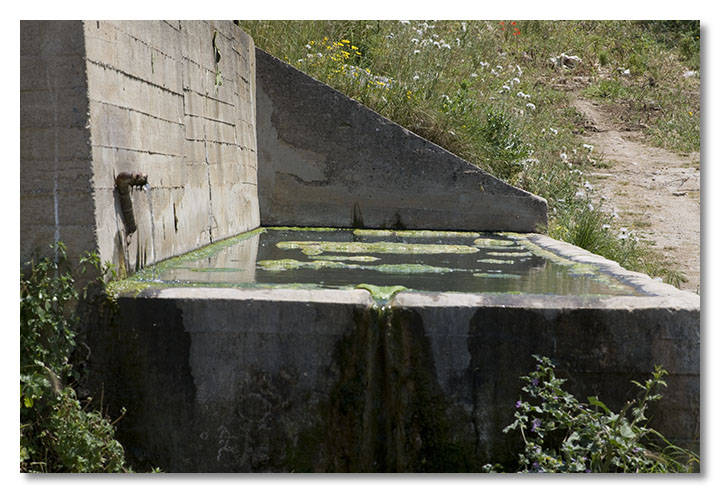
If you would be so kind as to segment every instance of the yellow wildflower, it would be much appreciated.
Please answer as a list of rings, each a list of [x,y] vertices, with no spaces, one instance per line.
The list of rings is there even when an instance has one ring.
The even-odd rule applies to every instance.
[[[342,38],[341,43],[350,44],[350,41],[345,39],[343,39]]]

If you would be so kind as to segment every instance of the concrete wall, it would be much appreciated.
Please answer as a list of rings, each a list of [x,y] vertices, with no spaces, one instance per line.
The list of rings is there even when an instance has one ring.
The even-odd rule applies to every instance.
[[[484,463],[510,461],[522,447],[520,435],[501,433],[513,420],[514,404],[522,395],[520,378],[534,369],[533,353],[549,357],[556,363],[558,377],[569,379],[565,387],[582,401],[595,394],[616,412],[638,393],[630,380],[645,381],[658,363],[670,372],[662,399],[651,406],[652,426],[674,443],[698,450],[700,399],[699,304],[696,296],[594,297],[400,292],[384,310],[374,307],[368,292],[360,290],[169,288],[120,296],[118,326],[106,325],[90,334],[92,380],[97,389],[101,389],[112,416],[125,406],[129,412],[118,424],[118,433],[131,461],[139,467],[159,466],[168,472],[381,472],[406,471],[479,472]]]
[[[74,259],[85,251],[98,250],[102,259],[129,271],[259,226],[257,195],[255,119],[255,56],[253,40],[228,21],[23,21],[21,25],[21,260],[25,260],[37,249],[57,239],[66,242]],[[127,235],[114,182],[115,176],[124,171],[147,173],[151,192],[132,191],[137,232]]]
[[[67,246],[71,257],[76,260],[83,252],[97,247],[93,201],[93,169],[91,157],[90,130],[87,126],[88,102],[83,24],[79,21],[56,21],[52,22],[20,21],[20,159],[20,239],[21,263],[35,254],[47,254],[47,246],[61,239]]]
[[[260,209],[262,225],[283,225],[456,230],[499,230],[523,232],[537,231],[547,225],[546,200],[513,187],[487,174],[475,166],[384,118],[368,108],[256,48],[257,72],[257,116]]]

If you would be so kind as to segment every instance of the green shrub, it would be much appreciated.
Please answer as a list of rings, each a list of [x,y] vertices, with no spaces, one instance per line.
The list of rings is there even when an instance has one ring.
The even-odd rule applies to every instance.
[[[670,444],[659,432],[647,426],[648,404],[661,398],[658,388],[667,386],[663,379],[667,372],[660,367],[656,367],[651,378],[642,383],[632,382],[639,390],[639,396],[626,404],[620,412],[615,413],[596,397],[589,397],[587,404],[580,403],[573,395],[561,388],[565,380],[556,377],[553,363],[546,357],[533,356],[537,361],[536,370],[521,378],[528,383],[522,389],[525,396],[516,402],[515,420],[503,432],[520,432],[523,449],[518,456],[519,472],[618,472],[643,473],[656,472],[693,472],[699,469],[699,457],[692,452]],[[498,470],[498,467],[486,466],[487,471]]]
[[[130,472],[125,465],[123,448],[114,438],[114,426],[97,411],[87,411],[90,402],[83,408],[70,384],[80,377],[69,361],[76,343],[74,306],[80,297],[74,286],[74,281],[66,257],[64,244],[59,243],[54,247],[55,259],[45,258],[30,263],[27,277],[21,272],[20,295],[20,471],[25,472]],[[84,258],[83,263],[97,261],[97,256]]]

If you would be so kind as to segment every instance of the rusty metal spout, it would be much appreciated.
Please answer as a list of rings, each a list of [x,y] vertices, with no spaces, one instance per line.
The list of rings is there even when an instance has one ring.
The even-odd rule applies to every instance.
[[[147,175],[137,172],[133,173],[129,172],[120,172],[115,179],[115,184],[118,191],[123,217],[126,227],[127,234],[130,235],[135,232],[137,228],[135,221],[132,201],[130,195],[130,191],[134,188],[140,189],[147,184]]]

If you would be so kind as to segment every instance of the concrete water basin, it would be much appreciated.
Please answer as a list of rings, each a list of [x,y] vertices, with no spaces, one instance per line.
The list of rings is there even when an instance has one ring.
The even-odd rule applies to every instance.
[[[117,428],[135,463],[159,465],[166,471],[338,471],[361,472],[406,471],[479,471],[484,463],[511,460],[519,442],[501,431],[510,423],[522,383],[519,377],[533,370],[535,354],[551,357],[577,397],[597,395],[616,410],[635,394],[630,380],[644,380],[658,363],[670,372],[664,396],[653,409],[653,425],[677,444],[699,447],[699,297],[626,270],[605,259],[542,235],[335,229],[262,228],[151,267],[119,287],[117,325],[95,334],[94,349],[113,361],[94,376],[105,381],[105,395],[130,409]]]

